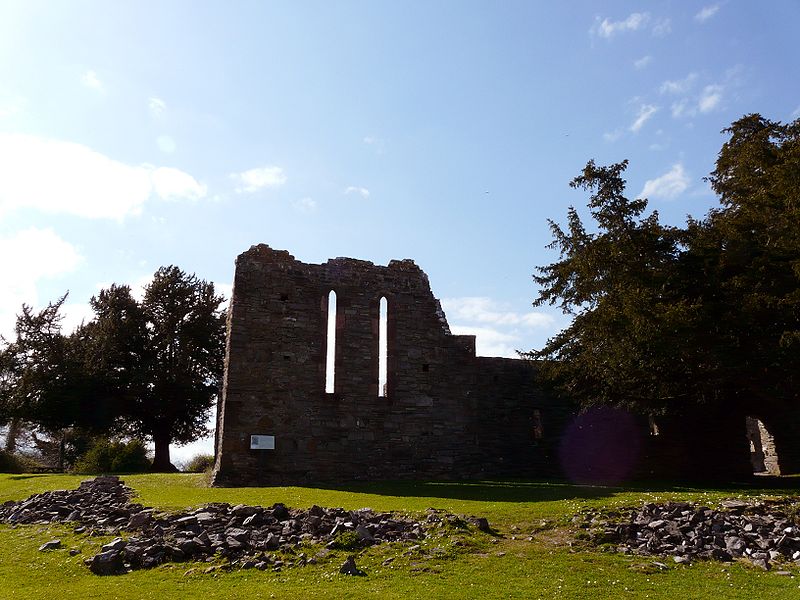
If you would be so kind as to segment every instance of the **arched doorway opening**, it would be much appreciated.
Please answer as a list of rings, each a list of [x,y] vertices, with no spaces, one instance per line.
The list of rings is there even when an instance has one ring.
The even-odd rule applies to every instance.
[[[761,420],[753,416],[746,416],[746,433],[750,447],[750,458],[754,474],[759,475],[780,475],[780,467],[777,453],[773,437]]]

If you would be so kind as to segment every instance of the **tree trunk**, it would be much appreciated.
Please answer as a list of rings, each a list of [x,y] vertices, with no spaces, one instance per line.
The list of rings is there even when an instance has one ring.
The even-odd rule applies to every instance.
[[[5,447],[5,451],[12,454],[16,451],[16,449],[18,438],[22,430],[22,422],[17,418],[13,418],[9,424],[6,436]]]
[[[155,450],[153,463],[151,468],[151,472],[176,472],[177,468],[170,462],[170,434],[159,432],[153,435]]]

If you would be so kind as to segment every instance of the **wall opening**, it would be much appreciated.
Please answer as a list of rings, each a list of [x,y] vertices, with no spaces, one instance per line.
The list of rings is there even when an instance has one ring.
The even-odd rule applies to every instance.
[[[746,416],[746,433],[750,447],[750,458],[754,474],[769,475],[780,475],[780,470],[778,458],[773,437],[767,429],[762,421],[755,417]]]
[[[325,393],[334,394],[335,376],[336,335],[336,321],[337,317],[336,296],[335,291],[331,290],[328,296],[327,333],[326,344]]]
[[[378,364],[378,397],[384,397],[387,395],[386,391],[388,368],[388,346],[387,331],[388,309],[388,302],[386,297],[381,297],[379,303],[379,334],[378,353],[379,357]]]
[[[541,413],[540,409],[533,409],[532,414],[532,432],[534,440],[541,440],[544,436],[544,432],[542,422]]]

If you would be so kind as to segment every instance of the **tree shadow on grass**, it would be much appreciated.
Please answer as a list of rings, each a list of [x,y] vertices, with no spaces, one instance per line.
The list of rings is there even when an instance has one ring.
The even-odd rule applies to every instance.
[[[588,499],[605,497],[622,490],[620,488],[612,487],[576,485],[563,481],[526,481],[505,480],[501,481],[472,481],[450,482],[421,481],[359,482],[322,486],[326,489],[348,492],[404,497],[425,497],[445,499],[502,502],[541,502],[574,499]]]
[[[319,486],[325,489],[348,492],[404,497],[425,497],[445,499],[497,502],[542,502],[581,499],[598,499],[625,492],[658,493],[687,493],[720,492],[762,494],[796,492],[800,491],[800,478],[770,477],[759,477],[743,482],[721,483],[640,481],[617,486],[581,485],[559,480],[535,481],[526,480],[464,481],[459,482],[409,481],[358,482]]]

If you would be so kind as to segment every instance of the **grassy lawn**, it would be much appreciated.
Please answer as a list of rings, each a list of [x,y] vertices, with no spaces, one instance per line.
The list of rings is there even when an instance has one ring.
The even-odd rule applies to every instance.
[[[472,535],[465,548],[454,550],[447,539],[428,538],[416,552],[405,546],[387,544],[368,549],[356,560],[368,577],[352,578],[338,575],[338,567],[347,555],[342,551],[317,565],[288,569],[278,573],[256,570],[203,573],[204,565],[181,563],[114,577],[94,577],[81,562],[109,539],[75,535],[65,526],[0,526],[0,598],[41,599],[64,598],[158,598],[363,598],[695,598],[800,599],[800,569],[792,568],[797,578],[762,571],[742,563],[727,564],[708,562],[685,566],[670,565],[665,571],[652,566],[653,559],[574,550],[566,544],[568,517],[584,508],[623,506],[674,499],[690,500],[712,505],[724,498],[785,495],[784,491],[749,488],[705,489],[656,485],[623,489],[579,486],[550,482],[378,483],[319,488],[291,487],[210,489],[201,475],[135,475],[122,477],[136,492],[140,503],[169,510],[216,502],[270,505],[279,501],[296,508],[317,505],[420,513],[430,506],[461,514],[484,516],[504,536],[496,541],[484,534]],[[0,475],[0,502],[22,499],[43,490],[75,488],[84,477],[60,475]],[[57,536],[65,549],[39,553],[38,546]],[[69,557],[69,548],[79,548],[83,554]]]

